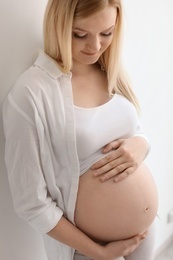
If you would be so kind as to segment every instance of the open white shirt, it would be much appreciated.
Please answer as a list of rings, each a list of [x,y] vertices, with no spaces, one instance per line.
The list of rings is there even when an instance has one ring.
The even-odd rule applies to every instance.
[[[64,74],[59,70],[57,65],[54,60],[44,53],[40,53],[33,66],[21,75],[14,86],[9,93],[3,105],[3,117],[4,131],[6,139],[5,158],[10,186],[11,190],[15,209],[18,215],[24,219],[40,232],[45,234],[55,227],[63,214],[74,224],[74,213],[80,173],[80,167],[77,153],[76,136],[76,131],[71,81],[71,73]],[[47,254],[49,260],[67,260],[73,259],[74,249],[62,244],[46,235],[44,238],[46,240],[45,247]],[[142,135],[141,129],[133,134]]]

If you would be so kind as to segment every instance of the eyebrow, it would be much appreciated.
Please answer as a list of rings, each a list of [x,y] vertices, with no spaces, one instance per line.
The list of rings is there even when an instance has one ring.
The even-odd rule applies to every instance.
[[[87,32],[88,34],[88,31],[86,30],[84,30],[80,28],[73,28],[73,30],[78,30],[83,32]],[[116,26],[115,25],[111,26],[111,27],[106,29],[101,32],[104,32],[112,29]]]

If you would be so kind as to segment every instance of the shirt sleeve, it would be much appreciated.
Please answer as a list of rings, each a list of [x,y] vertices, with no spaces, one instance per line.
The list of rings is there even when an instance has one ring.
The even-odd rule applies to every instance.
[[[44,176],[42,164],[44,163],[41,156],[40,147],[39,132],[44,131],[43,127],[40,124],[38,119],[39,115],[37,111],[34,112],[34,104],[31,104],[32,101],[25,100],[25,97],[22,101],[26,109],[23,110],[21,106],[17,104],[13,96],[10,92],[3,105],[3,120],[4,132],[6,140],[5,151],[5,159],[8,175],[9,182],[15,210],[18,215],[25,220],[41,233],[47,233],[55,226],[63,215],[62,211],[52,199],[49,194]],[[26,112],[32,109],[29,107],[33,107],[31,113]],[[33,113],[34,117],[31,117]]]

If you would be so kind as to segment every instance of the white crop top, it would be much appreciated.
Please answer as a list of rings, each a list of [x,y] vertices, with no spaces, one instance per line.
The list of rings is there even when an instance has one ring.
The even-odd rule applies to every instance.
[[[121,138],[125,138],[142,133],[141,127],[139,121],[138,115],[134,106],[134,105],[121,95],[115,94],[110,101],[100,106],[92,108],[83,108],[75,106],[76,130],[77,149],[80,165],[80,174],[82,174],[88,170],[94,163],[106,155],[102,154],[102,150],[105,145],[114,140]]]

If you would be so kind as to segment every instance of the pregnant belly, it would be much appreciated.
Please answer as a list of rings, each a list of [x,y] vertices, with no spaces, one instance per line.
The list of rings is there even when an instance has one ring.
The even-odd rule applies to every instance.
[[[98,178],[93,177],[91,170],[87,172],[80,177],[78,194],[75,212],[75,222],[76,226],[94,240],[102,242],[107,242],[115,240],[128,238],[147,230],[154,220],[157,213],[158,205],[158,198],[155,183],[149,170],[144,163],[134,172],[134,173],[122,181],[117,183],[115,183],[111,180],[104,182],[100,182]]]

